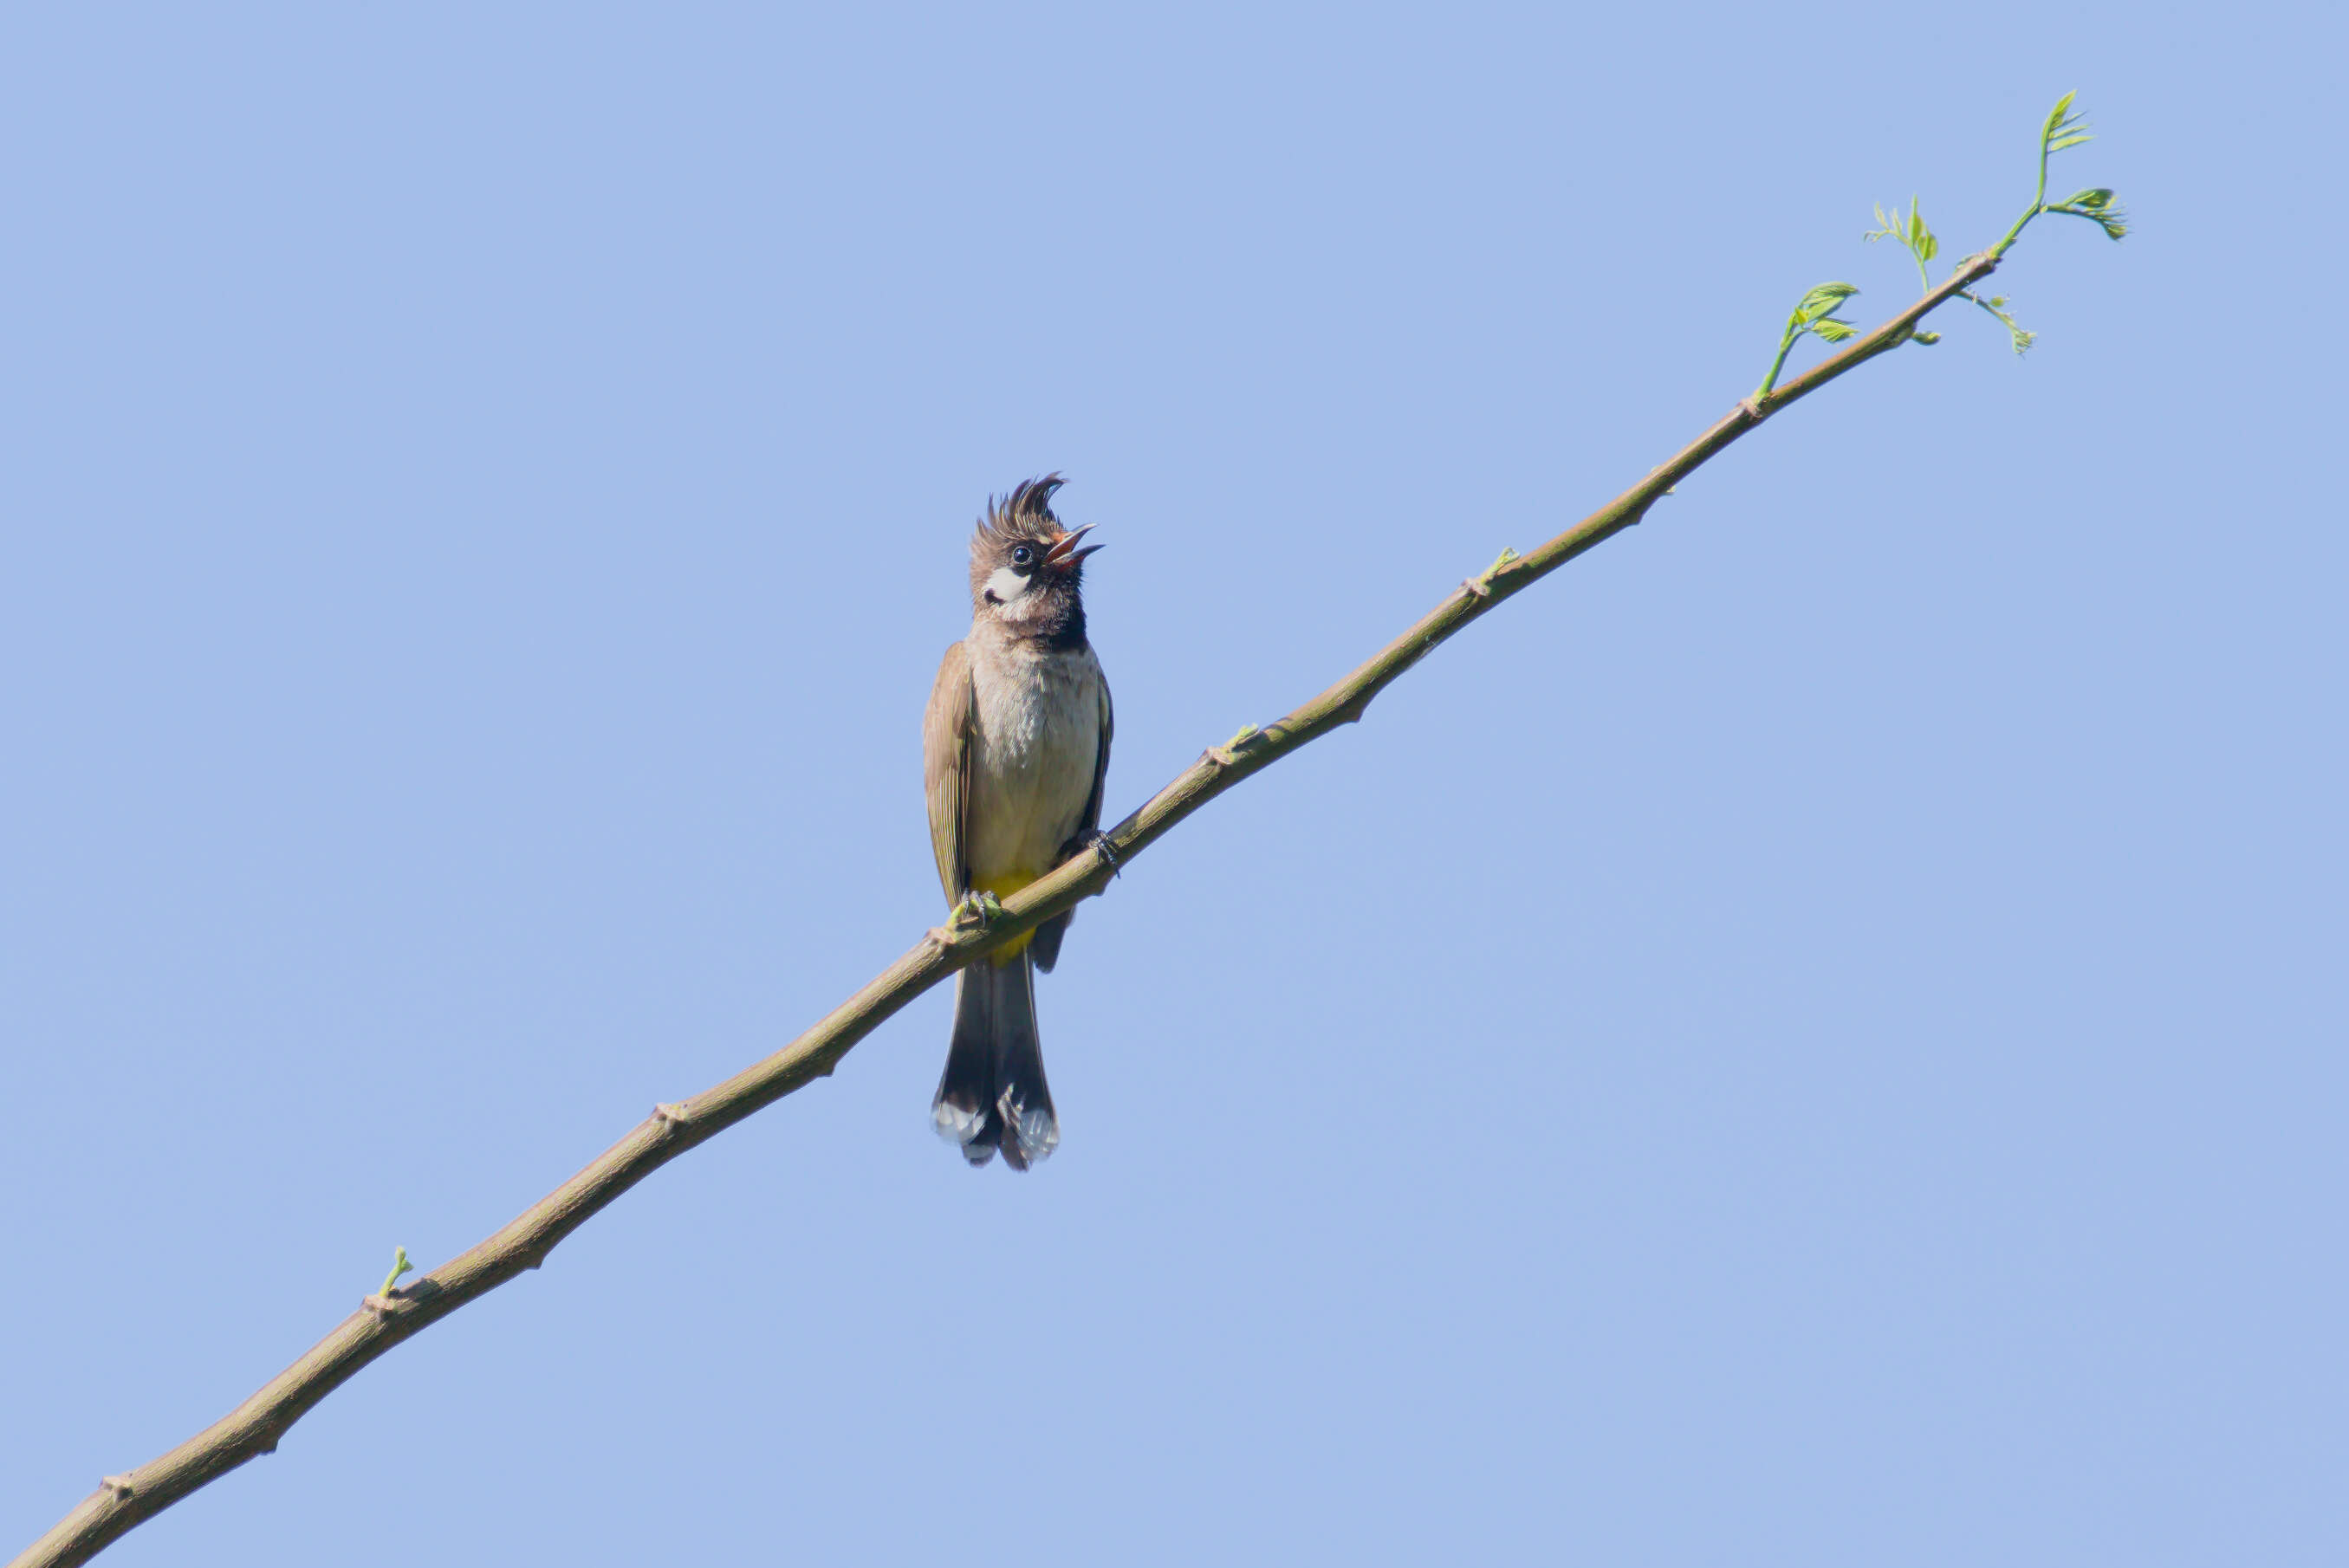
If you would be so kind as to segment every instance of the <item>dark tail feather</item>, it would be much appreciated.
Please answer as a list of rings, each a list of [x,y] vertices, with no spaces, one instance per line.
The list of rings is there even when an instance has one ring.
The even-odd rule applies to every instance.
[[[958,973],[954,1027],[948,1057],[933,1105],[934,1125],[941,1137],[957,1146],[974,1167],[986,1164],[999,1147],[1009,1165],[1021,1171],[1047,1157],[1060,1140],[1036,1026],[1030,964],[1025,951],[1002,965],[983,958]]]
[[[1054,967],[1066,932],[1074,913],[1071,910],[1042,923],[1032,932],[1029,950],[1036,969],[1050,974]]]

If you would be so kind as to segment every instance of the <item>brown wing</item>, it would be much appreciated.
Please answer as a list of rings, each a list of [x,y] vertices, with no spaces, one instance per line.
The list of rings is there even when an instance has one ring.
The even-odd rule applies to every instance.
[[[958,642],[946,651],[925,716],[924,733],[925,783],[933,848],[942,887],[950,904],[957,903],[970,889],[966,854],[969,753],[975,699],[966,646]]]
[[[1060,859],[1064,861],[1083,851],[1099,830],[1113,727],[1113,708],[1105,677],[1100,683],[1100,727],[1096,764],[1091,791],[1075,834],[1062,849]],[[1030,946],[1037,967],[1049,973],[1056,964],[1062,939],[1073,915],[1073,910],[1038,925]]]

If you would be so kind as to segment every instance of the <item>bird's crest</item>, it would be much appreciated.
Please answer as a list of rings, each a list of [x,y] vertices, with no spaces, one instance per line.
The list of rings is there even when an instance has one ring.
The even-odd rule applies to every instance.
[[[990,498],[987,514],[979,521],[977,532],[982,539],[998,542],[1018,539],[1051,539],[1061,531],[1060,522],[1050,509],[1051,498],[1065,482],[1060,474],[1054,473],[1018,484],[1007,498]]]

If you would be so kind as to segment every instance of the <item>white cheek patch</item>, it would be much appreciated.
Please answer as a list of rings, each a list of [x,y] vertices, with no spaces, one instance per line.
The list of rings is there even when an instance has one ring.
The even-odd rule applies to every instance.
[[[1033,579],[1022,575],[1007,566],[997,569],[986,582],[986,592],[999,603],[1008,603],[1027,593]]]

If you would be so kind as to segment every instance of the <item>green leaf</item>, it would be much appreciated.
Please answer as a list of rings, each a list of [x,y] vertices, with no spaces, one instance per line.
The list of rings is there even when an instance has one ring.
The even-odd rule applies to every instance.
[[[1806,294],[1797,306],[1797,315],[1807,321],[1825,317],[1845,300],[1856,295],[1861,291],[1847,283],[1831,282],[1816,286]]]
[[[1861,292],[1849,283],[1832,282],[1815,286],[1803,295],[1787,320],[1775,359],[1754,397],[1757,399],[1766,398],[1774,387],[1790,350],[1801,335],[1815,334],[1828,342],[1841,342],[1857,332],[1853,324],[1836,318],[1832,313],[1845,301]]]
[[[2076,90],[2064,94],[2050,110],[2043,128],[2043,142],[2049,142],[2083,123],[2084,116],[2075,112],[2073,107],[2077,96]]]
[[[2072,107],[2076,93],[2066,93],[2054,106],[2044,125],[2042,141],[2043,160],[2050,154],[2080,145],[2092,139],[2084,115],[2073,111]]]
[[[1905,219],[1897,206],[1889,215],[1879,203],[1874,209],[1878,227],[1864,234],[1864,240],[1892,239],[1898,241],[1910,253],[1929,290],[1931,283],[1925,266],[1939,254],[1939,241],[1922,218],[1920,201],[1913,196]]]
[[[2096,223],[2111,240],[2122,240],[2129,231],[2126,209],[2118,204],[2110,190],[2098,188],[2084,191],[2062,202],[2050,204],[2048,211],[2080,217]]]

